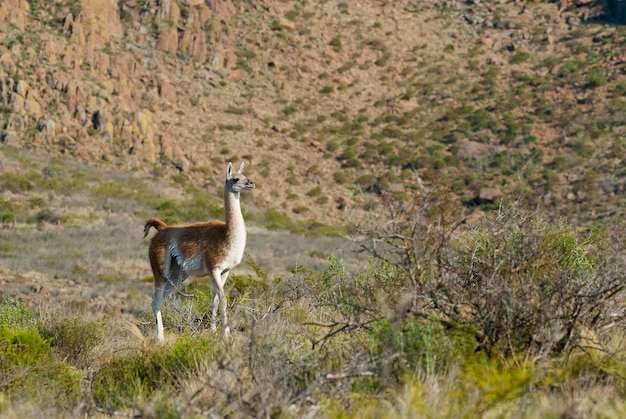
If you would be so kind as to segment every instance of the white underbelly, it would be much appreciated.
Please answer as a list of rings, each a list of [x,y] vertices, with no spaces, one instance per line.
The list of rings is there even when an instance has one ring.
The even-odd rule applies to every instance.
[[[199,256],[184,259],[181,266],[184,272],[185,272],[190,276],[194,276],[198,277],[200,276],[204,276],[208,274],[208,270],[205,262],[205,258],[203,253],[197,255]]]

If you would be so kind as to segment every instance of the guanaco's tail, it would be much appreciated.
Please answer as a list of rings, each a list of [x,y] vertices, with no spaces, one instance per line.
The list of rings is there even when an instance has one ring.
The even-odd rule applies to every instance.
[[[165,229],[167,226],[167,224],[157,218],[153,217],[146,221],[144,228],[144,239],[148,235],[150,228],[153,227],[158,231]]]

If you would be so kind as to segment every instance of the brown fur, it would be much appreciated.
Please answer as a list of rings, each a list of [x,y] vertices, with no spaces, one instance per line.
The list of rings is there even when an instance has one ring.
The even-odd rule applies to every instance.
[[[167,224],[157,218],[153,217],[146,221],[144,228],[144,239],[148,235],[150,228],[153,227],[158,231],[160,231],[166,228],[167,228]]]
[[[216,245],[226,243],[227,229],[225,223],[217,220],[186,225],[168,226],[162,221],[156,218],[152,218],[147,221],[144,233],[151,227],[155,227],[159,231],[151,240],[149,251],[149,257],[154,276],[154,284],[156,289],[164,282],[163,269],[166,253],[166,249],[172,238],[175,238],[181,251],[188,257],[195,257],[204,252],[209,274],[217,264],[224,260],[228,253],[228,247]]]

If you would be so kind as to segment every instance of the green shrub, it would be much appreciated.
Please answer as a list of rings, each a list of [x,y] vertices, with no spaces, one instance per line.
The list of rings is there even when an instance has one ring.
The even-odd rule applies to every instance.
[[[56,214],[49,208],[44,208],[38,212],[34,217],[29,217],[28,221],[39,223],[59,224],[62,220],[62,218]]]
[[[594,278],[597,273],[597,256],[593,249],[594,241],[591,237],[580,238],[568,224],[562,223],[555,226],[537,220],[516,225],[507,225],[502,236],[495,235],[496,229],[475,231],[474,242],[461,259],[469,263],[457,271],[466,282],[448,279],[444,281],[451,287],[444,286],[453,293],[443,292],[460,304],[459,298],[467,299],[467,304],[480,309],[472,310],[471,324],[479,326],[488,346],[506,354],[552,351],[558,352],[577,344],[577,330],[587,326],[590,317],[575,315],[581,310],[588,313],[603,309],[606,305],[601,296],[611,292],[614,280],[597,282]],[[587,291],[599,297],[589,299],[583,296]],[[528,249],[538,249],[530,253]]]
[[[4,325],[0,327],[0,369],[5,376],[9,370],[15,367],[31,367],[49,359],[52,353],[50,345],[50,341],[42,338],[36,328],[28,329],[19,329],[13,330]]]
[[[338,36],[333,37],[329,43],[329,44],[334,50],[339,51],[342,49],[342,45],[341,38]]]
[[[159,213],[159,217],[163,219],[167,223],[171,223],[173,224],[179,222],[180,218],[180,208],[178,202],[169,199],[164,201],[155,208]]]
[[[329,197],[324,195],[320,196],[315,200],[316,203],[320,205],[324,205],[328,203],[329,201]]]
[[[447,330],[439,320],[432,316],[420,321],[416,320],[413,315],[409,315],[404,321],[398,324],[394,324],[387,318],[379,318],[372,324],[368,339],[371,352],[376,357],[388,357],[394,354],[401,354],[394,363],[395,379],[399,381],[407,374],[413,374],[418,370],[430,373],[443,370],[455,363],[459,363],[468,355],[474,352],[478,344],[472,331],[454,327]]]
[[[50,338],[52,346],[61,359],[65,359],[70,364],[77,367],[85,367],[89,360],[89,356],[94,347],[104,342],[104,337],[108,330],[107,326],[102,322],[86,321],[78,317],[76,317],[53,323],[50,327],[44,328],[43,335]]]
[[[289,230],[293,224],[291,220],[286,216],[274,209],[270,208],[265,211],[264,216],[264,224],[266,228],[271,229],[285,229]]]
[[[615,97],[619,97],[626,96],[626,83],[622,82],[618,82],[611,90],[612,96]]]
[[[0,377],[2,377],[2,391],[8,390],[6,394],[17,404],[21,401],[29,403],[36,401],[38,407],[62,410],[75,406],[80,394],[80,386],[81,374],[61,362],[55,361],[50,344],[50,340],[42,338],[36,328],[11,330],[4,324],[0,328]]]
[[[322,192],[322,188],[319,186],[317,186],[313,188],[306,193],[307,196],[312,197],[320,196]]]
[[[214,218],[219,218],[223,217],[223,208],[216,205],[217,201],[213,202],[205,192],[192,186],[186,185],[185,187],[191,195],[189,199],[178,201],[170,199],[163,201],[155,208],[158,212],[159,216],[165,222],[169,224],[175,224],[183,222],[192,222]]]
[[[416,319],[432,314],[453,324],[475,329],[481,345],[504,357],[520,354],[562,354],[580,345],[582,332],[590,328],[600,335],[602,324],[610,322],[611,314],[623,297],[621,279],[613,274],[622,263],[600,249],[606,245],[599,230],[580,236],[571,225],[563,222],[554,223],[526,215],[517,208],[510,215],[501,210],[490,217],[490,223],[481,224],[463,233],[463,243],[453,244],[446,239],[450,234],[430,220],[453,219],[456,208],[447,196],[448,191],[442,191],[404,214],[393,213],[393,224],[375,226],[374,232],[359,231],[369,237],[376,237],[373,253],[389,263],[403,269],[410,283],[419,289],[420,299],[428,300],[413,306]],[[370,249],[371,244],[362,241],[363,248]],[[422,309],[430,305],[437,308],[433,311]]]
[[[11,223],[15,221],[15,214],[14,214],[10,212],[0,212],[0,223]]]
[[[296,214],[300,214],[305,213],[309,211],[309,208],[305,206],[297,206],[292,209],[292,211]]]
[[[510,62],[512,64],[520,64],[527,61],[531,56],[529,52],[525,51],[518,51],[511,57]]]
[[[601,68],[594,68],[588,73],[587,80],[589,86],[593,88],[603,86],[607,84],[607,81],[605,73]]]
[[[558,77],[568,80],[573,81],[577,80],[579,73],[580,69],[585,66],[584,62],[579,60],[573,59],[562,64],[560,68],[559,67]]]
[[[377,66],[382,67],[386,66],[388,62],[391,57],[391,53],[387,52],[385,52],[385,53],[376,59],[374,63]]]
[[[487,128],[489,122],[489,118],[488,113],[485,109],[476,109],[469,117],[469,121],[471,125],[473,131],[481,130]]]
[[[366,190],[369,190],[373,188],[377,187],[378,179],[374,174],[365,174],[360,176],[356,179],[355,183]]]
[[[107,409],[117,409],[134,405],[139,398],[148,399],[160,391],[166,392],[179,390],[185,379],[200,372],[198,368],[213,359],[215,354],[215,345],[213,341],[198,337],[182,337],[177,340],[173,347],[167,348],[146,349],[133,355],[122,356],[102,366],[96,375],[92,383],[92,389],[94,400],[98,406]]]
[[[468,356],[463,368],[461,375],[458,379],[457,394],[464,394],[466,398],[472,392],[476,392],[477,396],[472,406],[466,413],[472,417],[483,417],[484,413],[497,406],[505,406],[512,401],[519,400],[527,393],[529,388],[535,386],[541,382],[541,375],[536,372],[531,362],[520,362],[504,361],[495,357],[489,357],[482,352],[473,356]]]
[[[333,180],[338,184],[345,184],[348,180],[348,176],[342,171],[338,171],[333,173]]]
[[[29,308],[26,305],[23,301],[13,301],[6,299],[0,306],[0,327],[6,327],[10,329],[27,329],[35,326],[35,313]]]
[[[30,173],[5,173],[0,176],[0,190],[7,190],[14,193],[23,193],[31,191],[35,188],[35,182],[42,177],[38,174]]]
[[[387,48],[383,40],[379,39],[373,39],[367,42],[368,47],[369,46],[376,51],[381,51],[383,52],[387,50]]]
[[[289,20],[294,21],[296,17],[300,15],[300,11],[298,7],[296,7],[296,8],[292,10],[287,12],[284,16]]]
[[[289,116],[297,112],[297,107],[294,105],[288,105],[283,109],[283,113],[285,116]]]
[[[325,257],[324,252],[320,250],[313,250],[310,252],[310,256],[314,258],[324,259]]]

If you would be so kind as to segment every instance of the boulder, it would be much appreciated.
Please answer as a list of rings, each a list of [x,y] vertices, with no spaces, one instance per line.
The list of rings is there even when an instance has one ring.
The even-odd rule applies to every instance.
[[[117,0],[81,0],[81,12],[66,25],[71,33],[71,40],[79,45],[84,45],[92,50],[104,48],[107,43],[114,39],[120,39],[123,35],[123,28],[119,17]]]
[[[501,191],[497,188],[487,187],[489,188],[481,188],[481,189],[478,196],[479,200],[484,203],[492,203],[501,195]]]
[[[30,4],[28,0],[2,0],[0,3],[0,22],[6,22],[16,27],[21,30],[25,30],[27,24],[30,11]]]
[[[159,82],[158,90],[160,97],[167,102],[171,104],[176,104],[177,100],[177,94],[175,86],[164,80]]]

